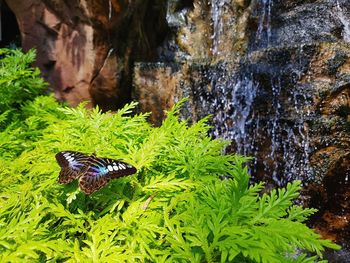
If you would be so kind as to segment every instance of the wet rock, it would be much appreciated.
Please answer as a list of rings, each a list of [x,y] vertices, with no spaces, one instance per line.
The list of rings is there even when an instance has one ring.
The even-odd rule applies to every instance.
[[[347,40],[347,35],[349,30],[349,26],[348,22],[350,17],[349,8],[349,2],[342,0],[328,0],[318,1],[312,0],[308,1],[292,0],[285,1],[279,0],[267,1],[256,1],[262,10],[266,9],[265,15],[261,15],[261,12],[258,8],[252,17],[250,23],[253,25],[251,37],[250,48],[254,50],[261,48],[271,47],[276,46],[293,45],[302,43],[305,44],[316,42],[334,42],[340,40]],[[270,14],[271,20],[266,18],[266,12]],[[265,2],[265,8],[263,5]]]
[[[349,191],[348,182],[350,166],[350,59],[350,49],[347,43],[350,37],[349,16],[350,4],[346,1],[301,1],[297,0],[281,1],[277,0],[251,1],[213,1],[206,4],[197,0],[182,13],[181,21],[172,20],[173,30],[171,34],[177,36],[183,32],[183,39],[172,37],[173,57],[169,56],[166,63],[157,65],[156,69],[150,64],[138,64],[135,73],[136,98],[141,100],[141,108],[147,105],[147,110],[151,109],[159,124],[163,108],[151,106],[150,101],[166,101],[169,106],[184,96],[190,97],[182,116],[195,121],[208,114],[212,115],[212,135],[230,140],[233,144],[226,150],[254,156],[251,170],[256,180],[265,180],[269,186],[284,186],[288,181],[299,179],[303,181],[304,189],[301,203],[320,210],[311,223],[325,237],[333,239],[347,247],[350,237],[349,230],[350,210],[348,204]],[[152,98],[142,95],[150,86],[159,88],[152,90]],[[201,20],[195,14],[207,14],[206,18]],[[163,87],[172,80],[166,92]],[[210,31],[211,37],[205,38]]]
[[[255,157],[251,170],[256,180],[265,180],[269,186],[281,186],[294,179],[302,179],[304,187],[302,202],[307,205],[319,208],[319,212],[311,223],[325,236],[347,245],[349,241],[349,207],[350,111],[350,4],[348,0],[216,0],[122,1],[79,1],[35,0],[28,1],[8,0],[8,4],[17,17],[22,35],[22,44],[25,49],[36,46],[38,50],[38,64],[58,96],[74,105],[82,100],[89,100],[93,104],[99,104],[104,110],[117,108],[131,97],[132,75],[134,87],[133,97],[140,102],[140,110],[152,112],[151,121],[159,125],[164,115],[163,110],[169,108],[182,97],[190,97],[182,114],[193,121],[212,113],[212,136],[224,138],[232,142],[227,151],[234,151]]]
[[[244,53],[247,46],[247,28],[248,18],[251,11],[251,1],[243,0],[220,1],[216,0],[211,1],[195,0],[190,1],[170,0],[168,6],[167,20],[171,30],[168,35],[168,39],[160,51],[167,54],[166,60],[178,61],[189,60],[193,61],[210,60],[219,60],[223,58],[234,60],[236,59],[235,53],[240,54]]]

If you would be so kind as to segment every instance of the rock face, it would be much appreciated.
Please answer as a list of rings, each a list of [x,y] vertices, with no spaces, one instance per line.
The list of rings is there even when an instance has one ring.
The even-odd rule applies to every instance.
[[[41,69],[43,74],[59,99],[66,101],[73,106],[82,101],[88,101],[90,106],[98,104],[103,110],[113,110],[119,108],[126,102],[130,100],[132,74],[130,62],[136,59],[151,60],[155,57],[155,49],[159,44],[166,28],[164,6],[163,1],[144,1],[136,0],[127,2],[115,0],[102,1],[76,0],[69,1],[47,0],[32,0],[28,1],[8,0],[7,3],[17,18],[22,40],[22,46],[24,50],[35,47],[38,53],[36,65]]]
[[[38,51],[38,65],[60,99],[65,100],[74,105],[83,100],[89,100],[91,105],[97,104],[104,110],[118,108],[132,97],[140,102],[140,110],[152,112],[151,120],[158,125],[164,116],[163,112],[183,97],[189,98],[182,114],[193,121],[212,113],[212,136],[228,139],[232,142],[227,151],[234,151],[255,157],[251,170],[256,180],[265,180],[269,186],[281,186],[294,179],[301,179],[305,187],[300,201],[306,205],[318,208],[319,212],[310,223],[326,236],[348,247],[350,238],[350,190],[349,186],[350,166],[350,2],[346,0],[185,0],[82,1],[34,0],[28,1],[6,0],[17,17],[24,49],[36,47]],[[135,89],[131,95],[132,78]]]
[[[182,114],[194,121],[208,114],[212,114],[212,135],[233,141],[229,150],[253,156],[255,160],[251,168],[255,178],[267,181],[269,185],[281,186],[290,180],[301,179],[305,186],[301,200],[305,205],[318,208],[319,212],[310,223],[326,236],[349,247],[350,233],[349,181],[350,172],[350,1],[255,0],[244,0],[180,1],[168,1],[167,20],[171,31],[161,49],[161,63],[138,63],[135,67],[135,94],[143,110],[152,111],[154,120],[158,122],[165,107],[169,107],[183,97],[190,97]]]

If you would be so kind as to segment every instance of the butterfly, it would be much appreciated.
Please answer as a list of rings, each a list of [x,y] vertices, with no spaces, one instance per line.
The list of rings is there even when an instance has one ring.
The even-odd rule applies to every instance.
[[[78,179],[80,188],[83,192],[89,195],[97,191],[107,184],[110,180],[121,177],[133,174],[137,172],[137,169],[133,166],[124,162],[107,158],[100,158],[93,155],[87,155],[83,153],[75,151],[63,151],[56,154],[56,159],[61,168],[58,183],[62,184],[66,184]]]

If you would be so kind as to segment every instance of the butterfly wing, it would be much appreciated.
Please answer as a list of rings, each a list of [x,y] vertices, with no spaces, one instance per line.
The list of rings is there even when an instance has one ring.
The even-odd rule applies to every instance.
[[[71,182],[81,176],[81,175],[84,171],[86,168],[86,164],[89,158],[90,157],[80,152],[72,151],[64,151],[56,154],[56,159],[61,168],[61,169],[58,182],[61,184],[66,184]]]
[[[106,158],[98,158],[94,156],[91,156],[88,162],[88,167],[85,173],[81,176],[79,180],[80,182],[80,186],[81,190],[87,194],[91,194],[100,189],[104,186],[112,179],[133,174],[137,172],[137,169],[131,165],[124,162]]]

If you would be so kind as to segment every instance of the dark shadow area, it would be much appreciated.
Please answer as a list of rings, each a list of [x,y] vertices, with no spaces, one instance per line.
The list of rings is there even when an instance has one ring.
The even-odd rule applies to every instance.
[[[181,0],[179,1],[178,1],[174,11],[177,12],[178,12],[184,9],[188,8],[192,10],[193,10],[194,6],[193,0]]]
[[[116,96],[119,102],[115,103],[115,98],[111,98],[115,105],[105,102],[106,98],[98,98],[94,96],[94,104],[98,105],[104,110],[116,110],[131,101],[133,68],[134,63],[139,61],[148,62],[154,62],[159,60],[159,56],[157,51],[158,47],[162,44],[169,30],[166,19],[166,1],[160,0],[154,1],[145,0],[141,1],[136,1],[130,4],[125,10],[116,26],[117,30],[113,29],[113,32],[110,32],[112,45],[116,54],[119,65],[117,78],[119,87]],[[109,108],[103,106],[108,104]]]
[[[346,155],[333,165],[333,167],[323,180],[323,187],[311,186],[310,195],[311,197],[310,206],[318,209],[318,212],[311,217],[308,223],[311,227],[316,228],[317,230],[322,236],[333,240],[342,246],[342,250],[339,251],[327,250],[324,257],[330,261],[328,262],[345,263],[350,262],[350,253],[348,241],[350,240],[350,224],[348,220],[350,216],[350,202],[349,204],[350,192],[349,188],[350,168],[349,155]]]
[[[14,14],[10,9],[5,1],[1,1],[0,3],[1,17],[1,31],[0,48],[9,47],[13,48],[17,47],[21,47],[21,38],[19,29],[18,24],[16,18]]]

